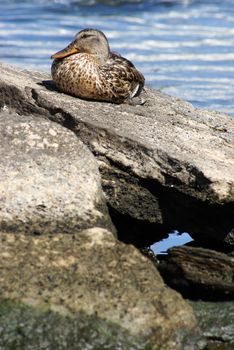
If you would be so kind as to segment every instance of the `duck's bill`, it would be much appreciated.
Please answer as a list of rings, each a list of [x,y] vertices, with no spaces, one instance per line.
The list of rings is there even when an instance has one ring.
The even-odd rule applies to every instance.
[[[79,51],[74,47],[75,46],[71,44],[69,45],[64,49],[60,51],[59,51],[51,56],[51,59],[55,59],[64,58],[73,54],[77,53]]]

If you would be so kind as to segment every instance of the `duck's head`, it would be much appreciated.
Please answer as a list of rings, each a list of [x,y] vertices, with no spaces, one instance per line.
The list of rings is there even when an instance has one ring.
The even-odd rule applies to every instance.
[[[56,53],[51,56],[52,59],[59,59],[78,53],[85,53],[95,55],[101,60],[99,61],[104,61],[108,58],[110,50],[108,42],[106,37],[103,32],[95,29],[85,29],[77,33],[73,41],[66,47],[62,50]]]

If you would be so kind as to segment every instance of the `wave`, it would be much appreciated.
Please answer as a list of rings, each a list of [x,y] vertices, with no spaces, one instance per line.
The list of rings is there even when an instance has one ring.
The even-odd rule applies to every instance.
[[[166,5],[183,4],[190,4],[196,2],[196,0],[51,0],[49,1],[55,3],[66,4],[65,5],[69,3],[71,4],[88,5],[88,6],[92,5],[101,4],[115,6],[130,4],[143,4],[147,3],[152,4]],[[49,2],[46,0],[40,0],[39,2]]]
[[[49,6],[52,4],[63,5],[67,7],[76,6],[89,7],[93,6],[100,5],[115,7],[123,6],[128,5],[138,6],[142,7],[142,5],[146,6],[165,6],[169,7],[177,5],[186,5],[184,6],[195,4],[200,0],[19,0],[12,0],[11,3],[20,4],[18,3],[42,4]],[[1,0],[1,3],[9,3],[9,0]],[[208,3],[211,0],[207,0]]]

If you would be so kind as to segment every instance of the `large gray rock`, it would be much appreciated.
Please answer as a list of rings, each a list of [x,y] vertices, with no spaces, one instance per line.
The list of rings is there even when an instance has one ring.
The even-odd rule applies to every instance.
[[[87,317],[93,315],[100,319],[101,324],[105,321],[114,323],[134,337],[139,342],[139,346],[131,349],[145,349],[145,344],[152,344],[146,349],[159,349],[172,350],[181,349],[178,335],[178,331],[190,331],[197,325],[191,308],[178,293],[165,286],[155,266],[134,247],[117,241],[109,231],[99,228],[93,228],[74,235],[59,234],[50,236],[45,235],[39,236],[21,235],[0,233],[0,282],[0,292],[1,300],[11,299],[15,302],[22,302],[39,310],[48,309],[63,315],[74,318],[83,312]],[[92,338],[87,337],[86,342],[79,345],[79,340],[73,349],[95,348],[87,345],[92,342]],[[11,339],[16,336],[19,342],[19,333],[16,328],[10,335]],[[117,343],[105,348],[114,349],[120,348]],[[52,338],[57,331],[51,328]],[[41,348],[39,343],[34,344],[34,348]],[[33,318],[30,323],[38,327]],[[4,326],[9,323],[5,316]],[[0,332],[4,325],[0,323]],[[26,334],[26,329],[22,328],[22,332]],[[108,329],[105,338],[108,340]],[[98,342],[99,334],[95,335]],[[29,337],[28,342],[32,342]]]
[[[157,91],[147,90],[146,104],[142,106],[116,105],[82,100],[57,92],[48,75],[36,72],[31,72],[0,65],[0,104],[21,113],[31,113],[43,115],[73,130],[88,145],[98,158],[102,175],[103,185],[110,205],[117,213],[138,220],[136,225],[131,225],[133,235],[143,233],[144,238],[152,234],[152,240],[156,240],[158,234],[173,229],[190,232],[195,238],[219,240],[234,245],[234,120],[229,116],[219,113],[195,109],[189,104],[178,99],[167,96]],[[147,227],[147,235],[140,224],[147,222],[153,225]],[[124,227],[119,227],[119,231],[124,231]]]
[[[85,228],[96,226],[111,227],[111,221],[108,214],[100,182],[100,177],[96,160],[86,146],[72,132],[53,122],[40,118],[27,117],[1,112],[0,119],[0,229],[6,231],[33,233],[37,234],[46,233],[68,232],[73,233]]]

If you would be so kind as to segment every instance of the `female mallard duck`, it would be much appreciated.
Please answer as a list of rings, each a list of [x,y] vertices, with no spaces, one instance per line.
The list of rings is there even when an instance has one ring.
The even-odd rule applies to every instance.
[[[110,51],[109,45],[106,37],[102,31],[91,29],[84,29],[76,34],[75,39],[64,49],[52,55],[53,62],[51,71],[53,80],[58,88],[62,91],[82,98],[89,99],[107,101],[117,103],[121,103],[134,97],[139,96],[144,86],[144,77],[134,66],[129,60],[117,54]]]

